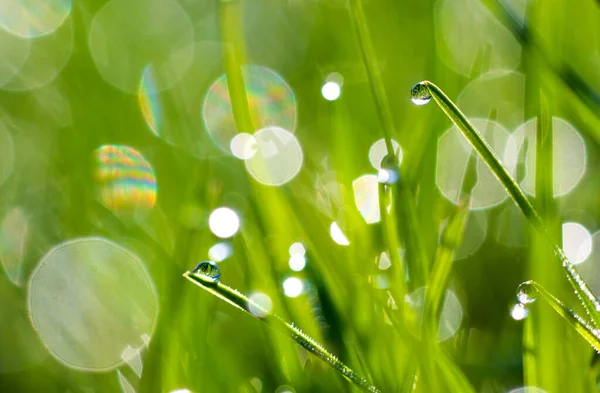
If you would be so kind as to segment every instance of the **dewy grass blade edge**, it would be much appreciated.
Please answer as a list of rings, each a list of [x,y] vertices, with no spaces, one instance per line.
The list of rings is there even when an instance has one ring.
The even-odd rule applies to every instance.
[[[296,327],[292,324],[285,321],[280,317],[269,312],[236,290],[220,282],[208,281],[200,274],[188,271],[183,274],[185,278],[217,297],[260,320],[276,330],[280,331],[292,338],[298,344],[328,364],[339,372],[347,379],[359,387],[364,391],[374,393],[382,393],[379,389],[374,386],[369,384],[366,379],[362,378],[312,338]],[[264,317],[258,317],[251,312],[249,308],[250,305],[254,308],[261,310]]]
[[[520,285],[530,285],[539,293],[541,298],[545,301],[568,323],[600,354],[600,331],[592,326],[589,322],[585,320],[579,315],[569,308],[557,298],[549,292],[541,285],[534,281],[528,281]]]
[[[581,301],[586,311],[590,316],[595,327],[600,327],[600,304],[592,292],[562,250],[551,237],[545,225],[529,200],[513,178],[500,162],[486,142],[456,105],[448,98],[442,90],[430,81],[425,81],[418,83],[428,89],[431,96],[449,118],[459,129],[493,173],[525,216],[534,226],[549,242],[555,255],[561,262],[567,277]]]

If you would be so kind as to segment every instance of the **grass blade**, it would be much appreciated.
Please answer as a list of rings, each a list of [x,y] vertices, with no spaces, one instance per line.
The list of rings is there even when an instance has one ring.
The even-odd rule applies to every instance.
[[[290,337],[301,346],[328,364],[339,372],[346,378],[364,391],[374,393],[381,393],[379,389],[374,386],[369,384],[366,379],[362,378],[312,338],[306,334],[292,323],[288,323],[278,316],[269,312],[236,290],[220,282],[209,279],[203,274],[189,271],[182,274],[185,278],[222,300],[262,321],[273,328],[282,332]],[[250,311],[250,306],[261,311],[264,316],[259,318]]]
[[[600,354],[600,331],[594,327],[591,323],[585,320],[580,316],[545,289],[543,286],[534,281],[527,281],[519,286],[519,292],[521,292],[523,287],[530,287],[534,288],[534,291],[540,294],[542,299],[545,301],[570,325]]]
[[[591,316],[594,326],[600,327],[600,303],[579,274],[574,266],[568,259],[560,247],[551,236],[542,220],[527,197],[510,174],[495,155],[488,144],[460,110],[445,94],[439,87],[428,81],[423,81],[413,87],[414,96],[429,99],[433,98],[452,122],[456,125],[503,186],[525,216],[550,244],[554,254],[561,262],[568,279],[582,303],[587,313]]]
[[[407,219],[396,223],[399,227],[400,233],[406,248],[406,256],[409,271],[413,273],[410,279],[411,288],[424,285],[428,272],[429,265],[422,241],[416,233],[421,233],[415,229],[419,227],[415,200],[399,169],[397,153],[393,150],[392,137],[396,132],[392,113],[386,93],[384,84],[377,67],[376,56],[367,22],[364,12],[362,0],[347,0],[352,24],[366,71],[369,83],[383,131],[388,155],[392,159],[393,166],[400,176],[400,182],[392,188],[395,196],[394,201],[395,206],[398,210],[399,215]]]

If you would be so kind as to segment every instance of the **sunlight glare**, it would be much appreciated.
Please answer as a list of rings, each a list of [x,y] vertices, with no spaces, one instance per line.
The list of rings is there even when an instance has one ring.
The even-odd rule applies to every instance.
[[[341,87],[336,82],[330,81],[324,84],[322,88],[321,92],[324,98],[329,101],[333,101],[339,98],[341,93]]]
[[[232,209],[225,207],[216,208],[210,215],[209,220],[209,227],[215,236],[222,238],[229,238],[235,235],[238,231],[240,227],[240,223],[238,215]]]
[[[363,175],[352,182],[355,204],[362,217],[363,217],[367,224],[370,224],[379,222],[381,218],[379,204],[379,190],[378,177],[374,175]]]
[[[304,288],[303,281],[296,277],[290,277],[285,279],[283,283],[283,287],[285,295],[292,298],[299,296],[303,292]]]
[[[343,246],[347,246],[351,244],[340,228],[336,222],[333,222],[330,227],[330,234],[333,240],[338,244]]]
[[[220,262],[231,256],[233,251],[231,246],[229,243],[222,242],[214,244],[209,250],[208,255],[209,259],[215,262]]]
[[[580,264],[586,260],[592,252],[592,237],[588,230],[580,224],[573,222],[567,222],[562,225],[563,249],[566,256],[573,264]]]
[[[269,314],[272,310],[273,305],[271,298],[267,295],[261,292],[253,292],[249,297],[250,300],[258,305],[260,307],[257,307],[253,304],[249,302],[248,306],[250,313],[259,318],[261,318]]]
[[[511,310],[510,314],[513,319],[518,321],[522,320],[528,316],[529,311],[526,307],[526,306],[521,303],[516,303]]]
[[[290,258],[288,263],[291,270],[298,272],[304,269],[306,265],[306,260],[304,256],[305,255],[297,254],[293,254]]]

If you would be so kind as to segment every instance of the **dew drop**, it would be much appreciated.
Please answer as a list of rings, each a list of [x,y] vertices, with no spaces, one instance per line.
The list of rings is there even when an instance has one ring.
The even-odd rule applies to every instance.
[[[516,303],[511,310],[511,317],[515,320],[519,321],[524,319],[528,316],[529,312],[529,311],[526,306],[522,303]]]
[[[419,82],[412,87],[411,92],[411,99],[413,103],[419,106],[422,106],[430,102],[432,97],[429,90],[428,86],[423,82]]]
[[[524,304],[524,305],[532,303],[536,301],[539,293],[537,289],[531,281],[527,281],[519,285],[517,292],[517,297],[520,303]]]
[[[378,182],[386,184],[393,184],[398,182],[400,177],[399,175],[398,166],[397,162],[394,156],[388,154],[382,159],[381,164],[381,168],[378,174]]]
[[[198,263],[194,269],[193,269],[192,273],[200,275],[208,281],[212,283],[217,283],[220,279],[220,270],[218,266],[215,262],[211,261],[203,261]]]

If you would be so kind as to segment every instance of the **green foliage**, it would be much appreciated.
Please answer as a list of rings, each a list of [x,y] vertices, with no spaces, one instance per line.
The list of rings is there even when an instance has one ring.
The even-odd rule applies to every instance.
[[[522,20],[504,1],[463,1],[464,20],[457,16],[456,26],[475,26],[471,36],[490,40],[472,53],[463,41],[459,58],[446,41],[440,1],[347,0],[311,1],[250,0],[178,2],[188,19],[181,26],[158,25],[150,29],[157,36],[177,27],[193,29],[196,58],[178,86],[149,94],[161,110],[156,119],[174,130],[172,141],[153,128],[134,91],[122,91],[100,71],[96,55],[121,43],[113,40],[103,46],[90,39],[94,18],[106,3],[92,0],[74,3],[69,21],[73,26],[73,55],[55,80],[22,92],[0,86],[1,121],[13,140],[15,161],[5,182],[2,178],[8,142],[0,140],[0,224],[17,206],[26,212],[27,227],[20,284],[7,267],[7,231],[0,225],[0,255],[6,274],[0,277],[0,392],[114,392],[126,385],[114,370],[91,372],[69,368],[54,357],[33,330],[27,304],[27,282],[35,268],[52,247],[83,235],[104,237],[127,248],[143,260],[158,294],[158,323],[147,346],[140,344],[143,372],[139,378],[126,364],[118,368],[137,392],[169,392],[184,388],[194,392],[284,392],[287,385],[297,393],[342,391],[504,393],[526,384],[552,392],[595,392],[598,370],[591,358],[600,346],[598,300],[560,249],[560,222],[579,220],[595,231],[600,211],[597,195],[600,117],[596,31],[600,23],[600,11],[596,2],[529,1]],[[295,132],[304,153],[302,169],[292,181],[279,187],[263,185],[250,176],[244,162],[221,151],[203,121],[203,101],[213,81],[225,73],[236,129],[250,133],[259,127],[252,108],[252,94],[242,71],[245,64],[261,65],[278,72],[294,92],[298,118]],[[535,184],[536,198],[528,197],[520,187],[520,168],[513,175],[490,148],[453,101],[470,82],[496,65],[495,50],[510,58],[511,45],[521,48],[514,68],[526,76],[522,121],[538,117]],[[450,202],[436,185],[438,138],[454,122],[523,213],[502,226],[513,200],[485,210],[485,240],[479,249],[459,258],[460,247],[470,241],[469,225],[477,213],[468,206],[481,169],[475,153],[468,158],[457,203]],[[99,198],[95,153],[104,144],[129,145],[144,155],[156,174],[156,200],[148,214],[117,210]],[[552,116],[564,118],[577,128],[587,147],[587,173],[574,191],[556,198],[553,194]],[[369,147],[380,138],[386,139],[385,169],[398,175],[397,181],[378,184],[379,223],[367,224],[356,207],[353,181],[363,174],[378,175],[369,164]],[[209,214],[222,205],[238,212],[241,230],[229,240],[218,239],[208,228]],[[219,263],[220,283],[189,272],[219,241],[230,245],[234,253]],[[532,278],[542,300],[526,306],[531,314],[523,323],[510,318],[518,284]],[[462,306],[460,327],[447,340],[438,341],[451,293]],[[340,99],[329,102],[319,93],[328,76],[336,71],[344,77]],[[288,248],[297,241],[306,247],[306,268],[298,273],[290,270]],[[285,296],[283,281],[296,276],[305,282],[304,293],[297,297]],[[116,74],[135,61],[137,53],[118,52]],[[331,226],[335,221],[350,243],[347,247],[332,240]],[[52,68],[58,48],[29,65]],[[271,299],[273,312],[268,312],[250,296],[259,292]],[[475,116],[498,120],[506,114],[494,110]],[[519,247],[505,243],[500,238],[521,235]],[[411,101],[412,97],[432,103],[419,109]],[[115,19],[111,30],[130,26]],[[402,145],[402,161],[391,140]],[[414,300],[419,289],[424,290],[420,305]],[[384,251],[390,267],[381,268]],[[181,274],[205,290],[189,284]],[[172,58],[185,62],[180,52]]]

